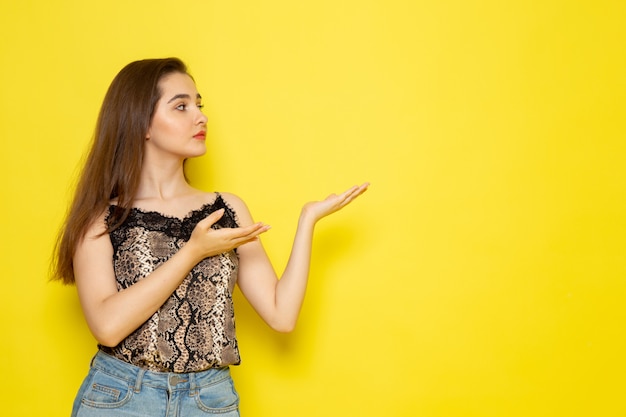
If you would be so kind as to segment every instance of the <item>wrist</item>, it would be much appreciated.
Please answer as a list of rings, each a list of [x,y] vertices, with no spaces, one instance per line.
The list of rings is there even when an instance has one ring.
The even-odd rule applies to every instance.
[[[316,215],[309,210],[307,206],[304,206],[300,214],[299,220],[298,222],[300,227],[307,227],[314,228],[315,225],[319,219]]]
[[[190,240],[180,249],[178,253],[187,260],[187,262],[194,266],[206,257],[200,247],[192,240]]]

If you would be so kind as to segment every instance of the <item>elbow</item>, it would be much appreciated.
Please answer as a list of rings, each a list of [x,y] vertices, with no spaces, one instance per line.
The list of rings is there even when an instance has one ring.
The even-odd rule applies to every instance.
[[[103,337],[95,336],[96,340],[98,344],[103,346],[113,348],[118,345],[121,341],[120,339],[109,337]]]
[[[98,328],[90,328],[92,334],[98,343],[103,346],[112,348],[116,346],[121,343],[124,338],[110,326],[102,326]]]
[[[293,331],[295,328],[295,326],[271,326],[273,330],[279,333],[286,334],[293,332]]]
[[[269,323],[270,326],[274,331],[285,334],[290,333],[294,331],[296,327],[296,322],[294,319],[293,321],[287,320],[279,320]]]

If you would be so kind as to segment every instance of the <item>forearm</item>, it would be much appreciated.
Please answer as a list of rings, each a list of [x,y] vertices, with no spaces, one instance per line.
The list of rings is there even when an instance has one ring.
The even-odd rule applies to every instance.
[[[201,259],[192,249],[183,247],[183,248],[149,275],[135,284],[102,300],[96,313],[98,317],[90,322],[92,331],[100,343],[109,346],[115,346],[134,331],[152,316],[166,301],[181,283],[191,270]]]
[[[324,217],[339,210],[363,193],[369,187],[367,183],[360,186],[355,186],[338,195],[332,194],[322,201],[313,201],[304,205],[299,220],[290,257],[281,278],[278,278],[260,242],[246,247],[241,246],[238,285],[245,297],[268,325],[278,331],[289,332],[295,327],[305,295],[310,269],[313,236],[315,224]],[[252,223],[252,218],[244,204],[236,199],[234,204],[244,223]]]
[[[272,327],[282,331],[291,331],[295,327],[303,302],[307,286],[310,268],[312,251],[312,244],[315,224],[315,220],[309,216],[303,211],[302,215],[300,216],[290,256],[281,278],[276,285],[275,312],[275,322]]]

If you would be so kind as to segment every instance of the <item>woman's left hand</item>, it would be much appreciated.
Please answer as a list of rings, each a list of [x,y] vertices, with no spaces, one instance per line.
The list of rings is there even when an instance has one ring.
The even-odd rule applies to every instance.
[[[310,202],[304,205],[302,212],[303,216],[312,218],[311,219],[315,222],[328,215],[340,210],[366,191],[369,187],[369,183],[365,183],[359,186],[354,186],[340,194],[331,194],[323,200]]]

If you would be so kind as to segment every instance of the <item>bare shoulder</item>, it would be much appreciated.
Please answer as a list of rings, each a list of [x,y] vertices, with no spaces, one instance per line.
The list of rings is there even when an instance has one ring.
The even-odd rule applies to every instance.
[[[223,199],[225,201],[229,204],[233,206],[241,207],[242,206],[246,207],[245,203],[242,198],[232,193],[226,192],[219,192],[220,195]]]
[[[108,208],[104,210],[97,216],[94,219],[87,229],[83,240],[91,240],[96,239],[106,234],[108,228],[106,222],[108,215]]]
[[[251,214],[246,204],[243,199],[236,195],[232,193],[224,192],[219,192],[220,195],[223,199],[235,212],[240,221],[242,226],[247,225],[253,223]]]

